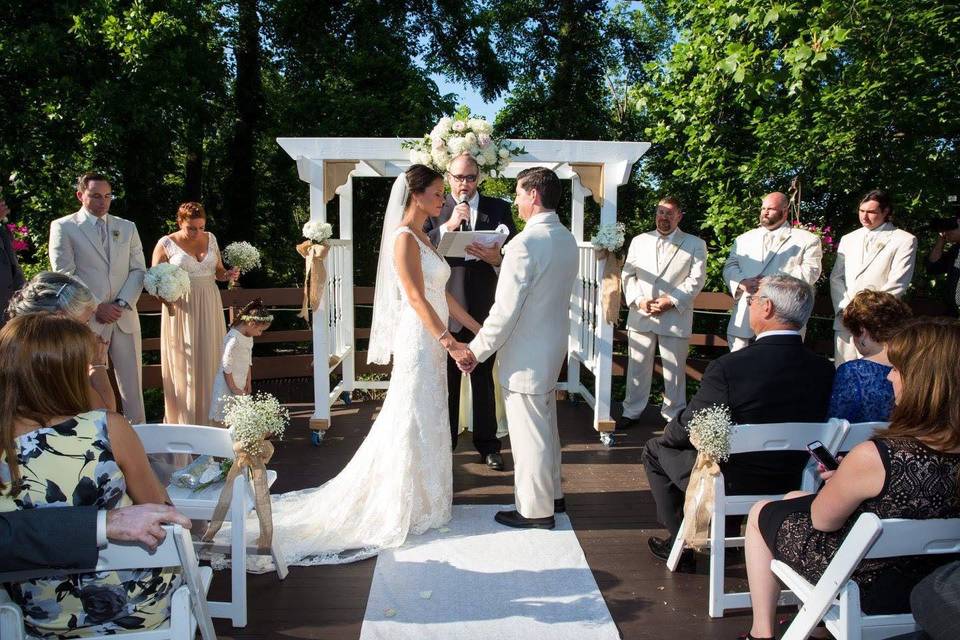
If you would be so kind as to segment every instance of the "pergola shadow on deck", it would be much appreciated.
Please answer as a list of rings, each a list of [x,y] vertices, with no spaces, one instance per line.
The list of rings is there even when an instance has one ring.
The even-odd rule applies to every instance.
[[[593,411],[588,405],[563,402],[558,404],[563,457],[563,478],[569,515],[585,555],[613,617],[625,639],[731,639],[749,628],[749,614],[737,612],[715,621],[707,616],[707,557],[698,558],[698,574],[672,574],[646,550],[647,536],[663,534],[656,523],[654,506],[640,459],[643,442],[663,427],[656,407],[649,407],[641,426],[616,434],[616,446],[608,449],[599,443],[592,428]],[[216,621],[218,637],[225,639],[312,638],[328,640],[358,639],[376,560],[372,559],[348,565],[292,568],[286,580],[279,582],[274,574],[249,575],[249,625],[244,629],[233,629],[227,621]],[[378,400],[331,407],[335,425],[320,448],[310,446],[308,421],[314,410],[313,404],[289,405],[294,420],[270,465],[280,473],[273,493],[316,486],[336,475],[350,459],[366,435],[381,405]],[[507,438],[504,451],[508,472],[496,472],[487,468],[473,450],[468,434],[463,434],[454,457],[454,501],[459,504],[475,503],[512,504],[512,459]],[[742,564],[732,563],[727,588],[746,589]],[[217,572],[210,597],[225,597],[229,573]]]

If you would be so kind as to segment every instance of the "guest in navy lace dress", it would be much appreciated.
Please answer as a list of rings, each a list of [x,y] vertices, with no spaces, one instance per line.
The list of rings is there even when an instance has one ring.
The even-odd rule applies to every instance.
[[[780,586],[769,565],[775,557],[813,583],[819,580],[860,513],[874,513],[881,518],[960,518],[960,403],[955,402],[960,392],[960,367],[955,356],[960,352],[960,321],[944,318],[918,320],[905,326],[887,342],[888,356],[892,366],[889,377],[897,401],[888,428],[855,447],[835,471],[821,474],[827,482],[817,495],[794,491],[778,501],[759,501],[750,511],[746,535],[746,558],[754,621],[748,639],[772,638]],[[862,610],[868,614],[909,612],[909,594],[914,585],[938,566],[956,559],[952,555],[874,559],[861,562],[852,576],[860,588]]]
[[[854,338],[854,344],[862,358],[845,362],[837,369],[834,379],[829,412],[829,417],[845,419],[852,423],[880,421],[888,421],[894,405],[893,389],[887,377],[891,369],[886,353],[886,343],[912,315],[910,308],[903,302],[889,293],[871,290],[865,290],[858,293],[843,311],[842,323]]]

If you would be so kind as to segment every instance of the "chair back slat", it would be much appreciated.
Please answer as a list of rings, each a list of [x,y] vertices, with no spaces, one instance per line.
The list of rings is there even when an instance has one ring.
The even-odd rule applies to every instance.
[[[924,520],[902,519],[881,519],[882,529],[880,537],[867,552],[866,557],[872,559],[918,555],[960,553],[960,519],[930,519]]]
[[[834,419],[824,423],[804,423],[800,422],[786,423],[752,424],[734,425],[731,430],[731,454],[763,452],[806,451],[808,443],[819,439],[828,449],[843,436],[846,421]]]
[[[195,425],[161,424],[140,424],[133,427],[142,443],[147,454],[174,453],[204,454],[220,458],[234,458],[233,444],[228,430],[223,428]]]
[[[857,445],[868,440],[879,430],[887,428],[890,422],[879,421],[871,422],[851,423],[839,447],[838,451],[850,451]]]

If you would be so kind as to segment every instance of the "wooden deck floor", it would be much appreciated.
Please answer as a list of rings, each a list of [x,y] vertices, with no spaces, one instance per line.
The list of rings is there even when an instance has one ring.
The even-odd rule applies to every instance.
[[[588,562],[624,639],[731,639],[749,628],[749,614],[739,611],[717,621],[707,617],[707,557],[698,557],[698,574],[672,574],[647,551],[646,540],[650,534],[660,535],[640,458],[643,441],[663,426],[655,410],[649,407],[644,424],[616,436],[616,446],[604,448],[590,426],[591,412],[588,406],[560,403],[560,431],[563,448],[563,481],[571,520]],[[219,637],[225,639],[309,638],[332,640],[358,639],[375,563],[372,559],[348,565],[315,567],[292,567],[286,581],[278,581],[274,575],[249,575],[249,626],[234,630],[227,621],[215,621]],[[332,427],[322,447],[316,449],[309,444],[306,419],[312,411],[311,405],[291,405],[294,421],[270,466],[280,473],[274,493],[314,486],[334,476],[348,461],[368,431],[380,403],[366,402],[335,408]],[[512,503],[512,463],[507,439],[504,450],[508,472],[495,472],[482,465],[467,438],[462,438],[454,459],[455,503]],[[216,576],[211,597],[224,597],[228,573],[220,572]],[[728,579],[728,588],[746,588],[744,579]],[[728,575],[743,576],[742,566],[730,568]]]

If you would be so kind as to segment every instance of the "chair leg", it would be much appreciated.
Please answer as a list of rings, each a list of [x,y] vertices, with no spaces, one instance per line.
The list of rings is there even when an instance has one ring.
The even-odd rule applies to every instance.
[[[272,540],[271,555],[276,568],[276,573],[279,580],[283,580],[288,574],[288,568],[284,560],[279,546],[276,540]]]
[[[196,626],[196,620],[190,608],[189,593],[189,588],[184,584],[177,588],[174,592],[171,598],[170,615],[170,636],[172,640],[192,640]]]
[[[675,572],[684,547],[684,542],[681,534],[684,530],[684,521],[682,521],[679,530],[681,533],[678,533],[674,540],[672,548],[666,564],[669,571]]]
[[[726,547],[725,532],[725,511],[717,505],[712,518],[710,528],[710,537],[709,594],[708,616],[715,618],[723,617],[725,609],[724,598],[725,552]]]

